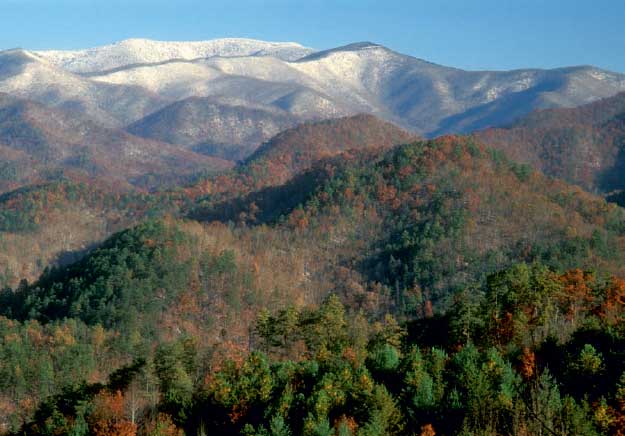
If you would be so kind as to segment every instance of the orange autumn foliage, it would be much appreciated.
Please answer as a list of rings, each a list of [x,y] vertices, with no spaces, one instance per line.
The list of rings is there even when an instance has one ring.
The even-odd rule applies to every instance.
[[[125,403],[124,396],[120,390],[115,393],[109,393],[107,392],[99,394],[94,400],[94,411],[90,418],[90,429],[92,434],[96,436],[135,436],[137,433],[137,425],[126,418],[125,413]]]
[[[567,272],[560,277],[563,287],[563,291],[559,299],[561,304],[566,312],[566,316],[569,321],[575,323],[579,317],[580,312],[585,312],[592,304],[594,300],[593,291],[590,285],[595,280],[591,273],[583,271],[579,269],[574,269]]]
[[[335,421],[335,423],[334,427],[338,429],[339,427],[343,425],[349,429],[350,434],[356,434],[358,428],[358,424],[354,418],[350,416],[343,415]]]
[[[535,353],[527,347],[525,347],[522,354],[521,359],[520,372],[524,379],[526,380],[530,379],[534,376],[536,369]]]
[[[422,425],[420,436],[435,436],[436,434],[433,426],[431,425],[433,424],[427,424],[423,426]]]
[[[610,284],[606,290],[605,298],[603,304],[601,305],[599,315],[611,324],[617,324],[625,322],[625,280],[617,278],[613,278]]]
[[[589,285],[594,279],[593,274],[589,272],[578,269],[574,269],[568,271],[561,276],[560,279],[564,286],[564,294],[563,298],[569,300],[582,300],[586,302],[592,302],[592,289]]]

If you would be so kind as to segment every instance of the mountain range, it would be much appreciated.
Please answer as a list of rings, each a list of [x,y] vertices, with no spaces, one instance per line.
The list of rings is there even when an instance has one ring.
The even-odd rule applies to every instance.
[[[85,51],[0,51],[0,434],[17,435],[176,435],[190,434],[255,435],[422,435],[550,434],[622,436],[625,420],[625,279],[625,153],[625,76],[589,67],[501,72],[472,72],[439,66],[366,42],[320,52],[297,44],[228,39],[190,43],[131,40]]]
[[[0,91],[83,116],[107,128],[127,129],[131,133],[222,158],[242,159],[263,142],[282,130],[302,122],[363,113],[370,113],[423,136],[431,136],[505,125],[538,108],[574,107],[625,91],[625,75],[587,66],[581,66],[548,70],[530,69],[507,71],[468,71],[439,65],[399,53],[377,44],[366,42],[320,51],[294,43],[273,43],[244,39],[222,39],[200,42],[164,42],[141,39],[133,39],[106,46],[76,51],[33,51],[16,49],[0,52]]]

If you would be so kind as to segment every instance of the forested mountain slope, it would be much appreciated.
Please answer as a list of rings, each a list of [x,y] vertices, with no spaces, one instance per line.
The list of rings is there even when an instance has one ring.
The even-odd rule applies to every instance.
[[[260,189],[283,184],[295,176],[310,168],[317,162],[325,158],[360,150],[368,150],[375,154],[397,145],[413,141],[416,136],[392,124],[372,116],[362,114],[355,116],[317,122],[305,123],[279,133],[260,147],[238,167],[230,173],[207,178],[187,188],[186,193],[193,198],[204,194],[213,201],[217,198],[238,196]]]
[[[41,425],[74,427],[79,412],[90,429],[110,421],[136,429],[151,422],[192,432],[198,429],[236,435],[248,424],[247,432],[286,425],[303,434],[315,434],[316,428],[348,427],[343,434],[370,434],[371,428],[383,428],[383,434],[426,431],[428,425],[444,434],[460,434],[460,430],[517,427],[513,434],[524,434],[522,429],[558,425],[577,435],[617,429],[619,391],[614,386],[624,368],[619,363],[623,309],[622,284],[609,273],[623,274],[625,211],[559,180],[551,180],[466,138],[448,137],[399,146],[372,157],[371,149],[321,161],[309,171],[322,172],[298,206],[290,204],[266,217],[261,202],[241,227],[173,220],[150,221],[115,235],[75,264],[45,272],[38,280],[2,295],[3,315],[15,319],[3,327],[6,335],[17,335],[33,347],[33,370],[25,373],[7,369],[8,380],[21,380],[20,389],[3,391],[8,410],[18,411],[22,400],[59,392],[63,378],[51,383],[39,369],[50,367],[64,375],[62,350],[83,350],[72,368],[78,378],[104,383],[111,367],[149,360],[135,387],[117,381],[112,390],[102,385],[77,386],[50,399],[25,431],[37,434]],[[526,398],[558,385],[546,371],[547,365],[557,378],[563,397],[544,410]],[[410,328],[409,337],[386,313],[423,323]],[[134,423],[127,417],[130,410],[164,412]],[[35,333],[43,338],[56,334],[53,348],[33,342]],[[69,398],[82,398],[94,407],[81,413]],[[26,356],[6,347],[3,351],[21,366]],[[417,375],[431,381],[410,385],[401,381]],[[518,261],[541,262],[548,266],[514,266]],[[277,404],[285,406],[281,425],[275,416]],[[561,353],[569,353],[572,367],[561,364]],[[125,405],[111,415],[111,400]],[[292,401],[282,388],[302,394]],[[59,421],[45,421],[55,409]],[[597,415],[601,410],[605,401],[606,422]],[[249,351],[270,353],[272,367],[263,355]],[[336,402],[322,399],[336,391]],[[592,273],[567,268],[594,268]],[[366,318],[383,321],[368,325]],[[332,292],[348,306],[346,311]],[[289,181],[275,190],[288,189]]]
[[[343,265],[373,282],[384,284],[397,310],[421,311],[431,298],[442,303],[458,285],[480,278],[483,274],[520,260],[541,260],[559,268],[581,266],[616,273],[622,273],[623,245],[623,210],[564,182],[547,178],[529,167],[507,160],[503,154],[481,146],[470,138],[444,137],[430,142],[420,142],[398,147],[376,158],[357,154],[319,163],[309,172],[284,185],[222,202],[205,201],[192,215],[197,218],[241,221],[248,224],[273,223],[292,228],[314,240],[323,240],[335,261],[342,259]]]
[[[114,184],[130,186],[134,184],[144,187],[155,187],[146,177],[161,178],[162,185],[168,180],[180,179],[193,173],[225,170],[232,166],[231,162],[194,153],[165,143],[134,136],[124,131],[105,128],[79,115],[57,108],[50,108],[28,100],[19,99],[0,93],[0,139],[4,153],[2,189],[53,179],[64,172],[85,177],[97,177]]]
[[[65,170],[61,173],[49,173],[49,178],[61,180],[12,191],[5,194],[0,202],[0,228],[3,244],[0,266],[3,276],[2,285],[16,286],[20,279],[34,280],[47,266],[68,262],[113,233],[141,220],[148,216],[159,216],[165,213],[176,214],[179,208],[188,209],[194,196],[204,195],[207,184],[214,183],[215,191],[228,198],[252,191],[257,186],[270,186],[283,183],[324,156],[336,154],[351,148],[386,147],[410,140],[413,136],[391,125],[369,117],[355,118],[302,127],[303,131],[295,130],[275,140],[278,159],[266,159],[250,166],[250,170],[240,169],[219,178],[212,177],[187,189],[175,189],[151,195],[129,191],[124,183],[115,185],[111,179]],[[12,187],[32,180],[35,175],[45,180],[45,174],[36,172],[37,166],[29,166],[33,172],[24,174],[13,167],[15,161],[8,161],[6,170],[10,176],[18,177],[6,185]],[[64,147],[66,142],[46,142],[42,140],[41,144],[47,150],[62,153],[71,153],[73,149]],[[296,166],[283,164],[280,160],[293,154],[299,156]],[[39,132],[33,128],[16,135],[14,146],[28,132]],[[7,152],[19,157],[18,150],[13,147],[6,147]],[[115,154],[110,154],[110,160],[115,163]],[[155,177],[156,182],[163,182],[162,177]],[[323,146],[314,145],[318,139]]]
[[[160,428],[172,432],[263,435],[283,429],[300,434],[449,434],[504,432],[521,436],[558,427],[566,434],[620,434],[622,354],[625,275],[625,210],[562,180],[549,177],[483,144],[477,135],[421,140],[396,126],[366,114],[333,120],[307,123],[278,134],[232,171],[205,177],[185,187],[145,195],[78,178],[13,190],[0,197],[0,234],[4,290],[0,294],[0,352],[6,365],[0,366],[0,424],[3,429],[27,434],[117,431],[148,435]],[[20,135],[6,145],[6,152],[64,154],[77,143],[62,141],[26,116],[19,134],[42,138],[39,149],[18,148]],[[593,123],[605,126],[615,117],[596,109]]]
[[[526,167],[513,163],[465,138],[446,137],[435,141],[414,143],[396,148],[375,159],[352,157],[338,164],[331,160],[323,163],[317,185],[309,189],[299,205],[282,199],[283,209],[265,211],[263,202],[250,203],[244,222],[248,226],[239,230],[242,239],[260,237],[268,232],[283,236],[302,249],[301,256],[314,252],[306,265],[303,280],[318,283],[308,289],[307,301],[321,301],[337,276],[348,277],[354,286],[334,290],[348,300],[378,302],[367,308],[375,313],[392,311],[403,316],[417,316],[432,310],[439,312],[446,309],[453,294],[467,284],[480,282],[484,275],[518,261],[539,260],[559,269],[582,267],[610,273],[623,273],[625,215],[622,209],[558,181],[552,181]],[[39,304],[33,293],[33,304],[45,313],[44,319],[68,316],[74,300],[81,301],[88,288],[79,285],[84,274],[97,279],[99,273],[84,264],[78,264],[63,274],[55,273],[35,284],[46,295]],[[138,245],[115,249],[132,254],[146,244],[150,250],[151,238],[141,238]],[[170,285],[146,286],[146,292],[167,291]],[[112,300],[94,305],[96,312],[116,303]],[[183,280],[202,280],[193,268]],[[52,296],[67,287],[73,297]],[[174,244],[196,251],[184,238]],[[287,183],[276,188],[276,195],[290,187]],[[88,311],[76,310],[76,316],[87,316]],[[157,257],[156,268],[168,259]],[[53,304],[52,315],[43,309]],[[102,292],[95,292],[95,298],[103,298]]]
[[[155,197],[151,195],[112,189],[109,184],[99,185],[91,181],[62,181],[26,187],[0,195],[0,286],[16,286],[21,279],[34,280],[48,267],[67,264],[81,258],[87,252],[113,233],[122,230],[151,216],[158,216],[176,211],[174,201],[166,195]]]
[[[612,97],[572,109],[552,109],[534,112],[505,128],[491,129],[475,133],[476,139],[503,151],[513,160],[528,163],[549,175],[562,178],[568,181],[579,185],[592,192],[610,193],[622,191],[625,187],[624,169],[625,165],[625,92]]]

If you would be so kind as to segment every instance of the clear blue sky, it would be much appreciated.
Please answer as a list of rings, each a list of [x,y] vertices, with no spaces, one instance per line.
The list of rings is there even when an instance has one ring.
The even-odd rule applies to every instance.
[[[125,0],[0,0],[0,49],[18,47],[35,49],[52,48],[81,48],[104,44],[131,37],[142,37],[167,40],[196,40],[223,37],[246,37],[277,41],[296,41],[309,46],[322,49],[365,40],[381,43],[398,51],[441,64],[470,69],[508,69],[524,67],[552,67],[568,65],[590,64],[625,73],[625,0],[385,0],[381,1],[365,0]]]

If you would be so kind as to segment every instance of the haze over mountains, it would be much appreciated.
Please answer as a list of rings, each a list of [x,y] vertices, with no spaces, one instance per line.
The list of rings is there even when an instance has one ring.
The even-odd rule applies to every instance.
[[[76,51],[43,51],[11,50],[0,52],[0,91],[72,112],[79,113],[106,127],[128,128],[133,133],[224,157],[241,158],[279,131],[303,121],[324,119],[361,113],[370,113],[422,135],[431,136],[453,132],[466,132],[485,127],[507,124],[537,108],[578,106],[625,90],[625,76],[589,66],[583,66],[548,70],[532,69],[509,71],[467,71],[435,64],[396,52],[374,43],[358,43],[319,52],[295,43],[273,43],[244,39],[222,39],[200,42],[163,42],[140,39],[133,39],[106,46]]]

